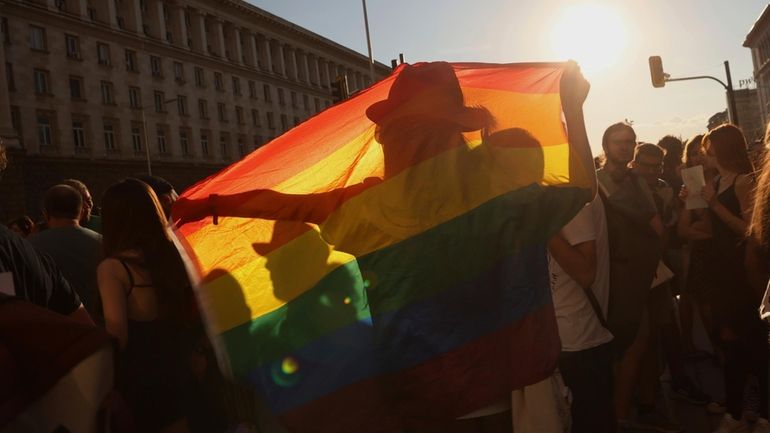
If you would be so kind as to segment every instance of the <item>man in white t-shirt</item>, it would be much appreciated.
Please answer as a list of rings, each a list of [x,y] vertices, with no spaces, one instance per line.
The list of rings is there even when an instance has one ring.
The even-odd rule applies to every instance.
[[[556,235],[549,240],[549,270],[553,299],[562,347],[559,366],[565,384],[571,389],[573,397],[572,412],[572,433],[607,433],[616,431],[616,423],[613,406],[612,353],[609,346],[613,336],[602,324],[607,313],[609,297],[609,251],[606,219],[602,200],[598,196],[588,204]],[[600,319],[585,289],[592,292],[601,315]]]

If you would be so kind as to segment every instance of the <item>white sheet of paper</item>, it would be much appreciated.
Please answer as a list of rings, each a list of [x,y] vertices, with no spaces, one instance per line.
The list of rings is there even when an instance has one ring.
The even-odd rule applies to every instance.
[[[652,283],[651,288],[657,287],[659,285],[673,278],[674,276],[673,272],[662,262],[664,261],[659,261],[659,263],[655,273],[655,277]]]
[[[765,292],[763,297],[763,301],[759,308],[759,312],[760,316],[763,320],[770,321],[770,281],[769,281]]]
[[[14,296],[16,295],[14,283],[13,278],[13,274],[10,272],[0,272],[0,293],[2,293],[10,296]]]
[[[686,209],[699,209],[706,208],[709,206],[701,196],[701,190],[705,184],[705,180],[703,172],[703,166],[699,166],[681,169],[682,180],[688,191],[688,195],[686,201]]]

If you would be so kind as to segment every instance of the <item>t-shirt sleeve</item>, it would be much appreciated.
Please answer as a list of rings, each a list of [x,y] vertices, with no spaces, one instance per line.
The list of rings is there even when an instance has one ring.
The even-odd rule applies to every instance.
[[[597,236],[593,216],[593,210],[594,202],[591,202],[581,209],[575,217],[563,227],[561,233],[568,243],[573,246],[585,242],[595,240]]]
[[[48,300],[48,309],[64,315],[69,315],[79,308],[82,303],[77,293],[58,268],[54,261],[49,256],[39,253],[41,265],[45,274],[47,274],[45,278],[50,281],[50,296]]]
[[[0,227],[0,271],[12,272],[16,295],[35,304],[61,314],[68,315],[75,311],[82,304],[78,295],[61,273],[58,268],[50,257],[37,251],[31,244],[3,227]]]

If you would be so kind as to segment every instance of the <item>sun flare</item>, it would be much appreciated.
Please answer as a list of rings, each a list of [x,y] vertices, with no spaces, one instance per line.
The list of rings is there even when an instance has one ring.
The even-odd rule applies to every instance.
[[[573,6],[563,9],[556,19],[551,35],[551,47],[554,54],[561,59],[572,59],[579,63],[583,72],[588,76],[595,75],[613,66],[623,53],[626,47],[627,33],[621,17],[616,11],[609,7],[596,4],[584,4]]]

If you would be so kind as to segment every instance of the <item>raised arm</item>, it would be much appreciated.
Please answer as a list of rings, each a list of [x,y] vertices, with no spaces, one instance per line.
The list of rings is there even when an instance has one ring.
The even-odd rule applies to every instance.
[[[254,190],[228,195],[221,195],[213,194],[204,199],[193,199],[181,198],[173,206],[172,219],[179,226],[191,221],[195,221],[212,215],[216,225],[218,217],[259,218],[273,220],[287,220],[300,221],[319,224],[326,220],[330,214],[346,200],[364,190],[368,182],[326,192],[307,194],[287,194],[271,190],[263,189]]]
[[[566,123],[571,152],[577,157],[571,159],[570,164],[578,163],[589,177],[591,185],[592,195],[596,194],[597,186],[594,170],[594,162],[585,126],[583,111],[583,106],[591,86],[582,75],[576,63],[570,62],[562,77],[560,88],[561,101]],[[573,172],[572,166],[570,172]]]

